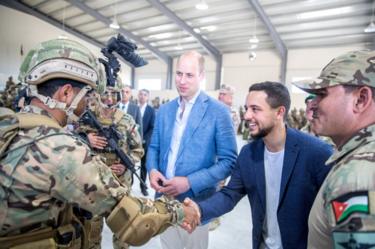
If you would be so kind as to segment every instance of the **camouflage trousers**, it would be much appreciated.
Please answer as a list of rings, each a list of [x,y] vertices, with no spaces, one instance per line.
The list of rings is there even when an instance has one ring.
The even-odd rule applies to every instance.
[[[88,238],[89,236],[89,249],[100,249],[101,247],[102,236],[103,224],[103,217],[99,216],[95,216],[90,221],[86,221],[89,223],[89,233]]]
[[[91,225],[89,236],[89,249],[101,249],[102,234],[104,222],[104,218],[103,218],[99,216],[95,216],[94,218],[90,220],[90,227]],[[116,249],[128,249],[129,245],[120,241],[119,241],[114,235],[112,239],[113,241],[113,248]]]

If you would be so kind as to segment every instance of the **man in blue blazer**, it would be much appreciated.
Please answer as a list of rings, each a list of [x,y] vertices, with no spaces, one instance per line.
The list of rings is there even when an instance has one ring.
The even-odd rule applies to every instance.
[[[193,50],[184,54],[179,58],[176,69],[175,82],[179,97],[160,107],[157,113],[152,137],[147,156],[147,166],[150,176],[150,184],[156,190],[157,195],[164,194],[174,197],[182,202],[186,196],[196,200],[203,200],[215,193],[218,183],[229,175],[235,163],[237,152],[234,130],[228,108],[221,103],[200,91],[200,84],[204,78],[204,61],[203,56]],[[179,227],[171,228],[161,235],[161,244],[164,249],[181,249],[185,248],[204,249],[208,248],[208,224],[197,228],[191,235]]]
[[[145,153],[144,154],[141,160],[140,177],[145,183],[147,175],[146,162],[147,150],[150,143],[151,137],[153,130],[155,118],[155,110],[148,104],[149,96],[150,92],[146,89],[141,89],[138,93],[138,103],[142,118],[143,136],[143,148]],[[148,196],[148,192],[144,185],[140,184],[141,191],[144,196]]]
[[[243,196],[247,195],[251,207],[253,227],[252,238],[254,249],[265,248],[303,249],[307,248],[308,223],[308,216],[316,195],[330,168],[324,164],[332,152],[331,146],[308,134],[286,127],[285,121],[290,105],[290,98],[287,88],[280,83],[266,82],[252,85],[247,96],[245,118],[248,123],[251,135],[254,140],[242,149],[228,185],[207,200],[198,203],[203,221],[222,215],[232,210],[237,203]]]

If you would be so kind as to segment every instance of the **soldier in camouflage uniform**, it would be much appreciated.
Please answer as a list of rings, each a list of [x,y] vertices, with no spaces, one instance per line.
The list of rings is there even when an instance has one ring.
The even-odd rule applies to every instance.
[[[155,201],[131,197],[128,188],[117,180],[100,156],[94,156],[87,145],[78,138],[62,128],[67,122],[68,118],[76,118],[82,114],[86,105],[85,95],[100,82],[104,80],[96,58],[84,47],[76,42],[63,39],[58,39],[42,43],[27,55],[21,67],[20,78],[29,85],[29,94],[32,98],[30,105],[25,107],[23,114],[2,116],[0,120],[0,139],[6,138],[11,127],[24,127],[18,130],[8,146],[0,149],[0,248],[34,249],[38,248],[87,248],[87,230],[72,212],[72,207],[84,213],[106,217],[107,224],[120,240],[133,245],[141,245],[172,224],[181,224],[184,219],[194,228],[198,218],[195,212],[177,202],[163,198]]]
[[[317,80],[294,83],[299,87],[307,92],[317,94],[314,100],[312,127],[318,134],[331,137],[338,148],[326,163],[334,165],[322,186],[315,201],[309,217],[309,235],[308,248],[316,249],[343,248],[375,248],[375,242],[375,97],[375,51],[355,51],[347,53],[332,60],[322,71]]]
[[[313,103],[312,101],[315,97],[315,95],[311,94],[310,95],[306,97],[305,102],[306,106],[305,115],[306,123],[300,130],[309,134],[317,137],[323,141],[333,146],[334,147],[335,146],[331,138],[330,138],[326,136],[320,136],[314,132],[312,128],[311,123],[313,120]]]
[[[120,100],[120,88],[116,87],[112,87],[100,86],[97,93],[89,100],[89,107],[96,117],[103,128],[107,128],[112,125],[115,125],[116,129],[120,134],[122,138],[118,141],[118,145],[130,158],[134,164],[139,162],[144,153],[142,146],[142,141],[135,122],[131,116],[116,108]],[[120,163],[120,159],[116,155],[114,151],[108,148],[106,139],[98,134],[99,131],[95,128],[81,122],[76,130],[80,134],[84,133],[91,146],[97,154],[101,155],[107,165],[125,186],[127,186],[130,191],[132,183],[132,172],[126,169],[126,166]],[[101,248],[101,235],[103,228],[103,218],[100,216],[95,216],[90,223],[91,226],[89,248],[92,249],[97,249]],[[119,242],[114,235],[114,248],[129,248],[126,244]]]
[[[15,100],[18,94],[21,87],[21,84],[17,84],[14,82],[13,81],[12,77],[9,77],[8,81],[6,83],[5,89],[1,92],[0,93],[0,102],[1,102],[0,106],[2,106],[11,109],[15,110],[18,103],[15,103]]]

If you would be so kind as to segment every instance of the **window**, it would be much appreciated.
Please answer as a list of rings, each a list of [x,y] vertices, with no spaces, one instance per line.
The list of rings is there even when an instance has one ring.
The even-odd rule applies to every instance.
[[[156,90],[161,90],[161,79],[139,79],[138,82],[138,89]]]

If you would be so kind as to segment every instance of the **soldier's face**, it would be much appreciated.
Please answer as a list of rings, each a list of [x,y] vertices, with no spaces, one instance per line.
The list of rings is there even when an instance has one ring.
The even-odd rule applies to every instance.
[[[308,100],[306,104],[306,108],[305,113],[306,118],[310,123],[313,119],[313,106],[314,102],[313,104],[312,100]]]
[[[244,117],[248,124],[251,137],[255,139],[260,138],[266,137],[270,133],[271,133],[279,119],[279,108],[273,108],[268,104],[266,100],[268,95],[263,91],[251,91],[248,95],[246,101],[246,111]]]
[[[101,101],[102,103],[108,107],[111,107],[117,104],[118,102],[118,93],[115,91],[109,90],[109,89],[104,92],[104,93],[100,95]]]
[[[220,92],[218,98],[218,100],[229,106],[232,106],[233,98],[233,97],[230,93],[226,92]]]
[[[327,136],[331,137],[336,144],[341,141],[347,137],[347,131],[351,129],[351,125],[355,123],[354,121],[353,108],[354,97],[352,93],[346,93],[343,86],[340,85],[318,90],[317,90],[316,94],[316,98],[312,100],[313,107],[312,108],[313,114],[313,118],[311,122],[312,129],[319,135]]]

